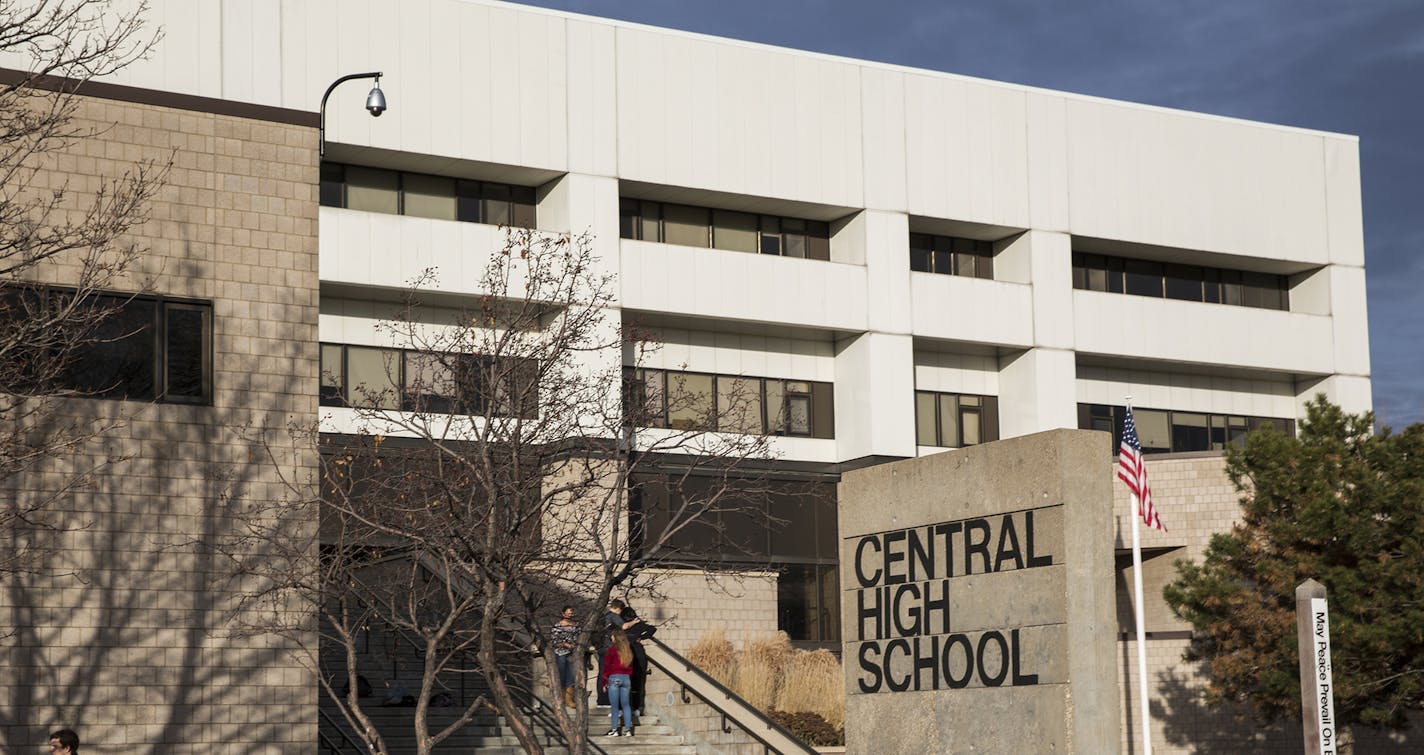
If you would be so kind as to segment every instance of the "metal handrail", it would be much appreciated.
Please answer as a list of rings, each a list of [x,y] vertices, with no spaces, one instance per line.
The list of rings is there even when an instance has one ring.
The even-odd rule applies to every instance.
[[[326,723],[329,728],[335,730],[345,744],[353,748],[356,753],[368,752],[368,749],[357,743],[348,735],[344,727],[332,716],[318,706],[319,720]],[[339,745],[330,741],[321,731],[320,725],[318,731],[319,745],[339,755],[343,755],[348,752]]]
[[[536,720],[540,723],[547,733],[553,733],[560,742],[566,746],[571,744],[559,725],[556,717],[549,712],[553,707],[542,698],[538,697],[531,689],[515,684],[510,684],[511,690],[520,695],[527,701],[525,706],[530,716],[531,724]],[[591,737],[586,737],[586,743],[589,750],[600,755],[607,755],[606,751]]]
[[[809,755],[816,755],[816,750],[803,742],[800,738],[741,698],[734,692],[655,637],[642,639],[643,643],[652,643],[683,666],[680,671],[690,673],[719,693],[731,699],[741,701],[746,709],[740,715],[749,714],[758,723],[778,733],[801,747],[800,752]],[[649,654],[648,661],[659,667],[682,687],[684,702],[688,702],[686,692],[690,691],[723,716],[723,732],[731,732],[724,725],[730,721],[762,745],[766,753],[781,752],[739,718],[739,714],[732,712],[681,680],[678,669],[671,668]]]

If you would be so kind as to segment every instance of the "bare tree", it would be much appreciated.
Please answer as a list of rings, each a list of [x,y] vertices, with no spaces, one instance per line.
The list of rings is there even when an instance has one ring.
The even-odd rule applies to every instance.
[[[67,396],[104,390],[92,374],[75,381],[82,356],[94,346],[121,341],[125,335],[114,317],[124,299],[97,297],[121,278],[141,251],[126,235],[147,219],[146,206],[163,182],[166,165],[137,163],[125,174],[102,180],[96,192],[75,191],[54,179],[59,156],[102,130],[78,118],[85,81],[117,72],[146,54],[158,36],[144,31],[145,2],[127,12],[116,12],[103,0],[0,0],[0,55],[30,61],[26,71],[0,71],[0,275],[0,486],[19,488],[0,505],[0,531],[11,546],[0,552],[0,579],[35,562],[27,532],[50,526],[45,509],[93,479],[94,472],[118,459],[99,455],[96,463],[48,482],[42,490],[16,485],[16,477],[50,460],[70,456],[117,424],[63,409]]]
[[[241,577],[262,582],[251,599],[288,607],[294,599],[318,613],[327,652],[322,684],[372,753],[384,753],[386,746],[356,690],[363,647],[376,623],[414,652],[419,664],[419,690],[413,690],[415,738],[422,754],[472,720],[482,705],[500,713],[526,751],[543,752],[540,729],[557,729],[576,754],[587,749],[587,706],[582,694],[575,709],[542,705],[543,727],[527,719],[537,676],[552,691],[560,688],[552,651],[531,665],[532,655],[550,647],[549,632],[560,605],[579,605],[578,659],[600,629],[603,609],[616,589],[655,588],[649,571],[705,558],[678,546],[698,526],[715,537],[721,516],[733,511],[757,518],[770,445],[762,431],[761,389],[734,385],[716,393],[674,380],[652,392],[625,378],[624,353],[634,362],[644,347],[616,322],[613,276],[602,273],[588,239],[509,229],[505,245],[491,257],[472,307],[452,306],[449,296],[430,293],[434,271],[415,284],[403,305],[378,327],[389,350],[333,353],[322,379],[328,400],[348,403],[358,427],[348,436],[323,436],[321,480],[291,480],[291,500],[271,509],[236,514],[252,525],[247,539],[231,547]],[[457,717],[432,734],[427,713],[471,676],[479,678],[480,697],[458,697]],[[630,493],[658,463],[659,506],[640,508]],[[321,534],[300,543],[286,536],[287,524],[320,509]],[[575,689],[585,689],[584,663],[575,663]],[[265,629],[300,632],[302,624],[279,622]]]

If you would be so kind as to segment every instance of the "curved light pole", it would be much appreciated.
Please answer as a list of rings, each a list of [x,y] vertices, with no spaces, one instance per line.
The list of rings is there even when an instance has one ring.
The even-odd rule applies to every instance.
[[[378,83],[383,73],[378,71],[345,75],[334,81],[326,90],[322,97],[320,106],[319,135],[319,157],[323,157],[325,148],[325,111],[327,100],[335,88],[346,81],[354,79],[371,78],[375,79],[375,83],[368,95],[365,107],[373,117],[379,117],[387,108],[386,99]]]

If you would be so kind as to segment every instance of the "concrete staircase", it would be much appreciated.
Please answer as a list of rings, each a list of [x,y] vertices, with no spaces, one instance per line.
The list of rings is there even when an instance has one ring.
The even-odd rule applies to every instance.
[[[610,755],[695,755],[696,749],[655,716],[641,716],[633,737],[604,737],[609,727],[608,708],[592,708],[589,712],[589,732],[591,742]],[[515,755],[525,752],[502,720],[491,714],[483,714],[435,748],[436,755],[479,753],[483,755]],[[414,708],[374,707],[366,711],[381,733],[392,755],[412,755],[417,751],[413,728]],[[443,709],[429,711],[428,724],[431,731],[436,731],[457,718],[459,713]],[[550,755],[564,755],[568,750],[545,732],[539,736]],[[340,716],[330,702],[323,702],[323,708],[334,716]]]
[[[653,715],[637,717],[633,737],[605,737],[610,721],[608,708],[591,708],[589,712],[589,733],[591,741],[611,755],[696,755],[696,748]]]
[[[363,710],[381,734],[391,755],[415,755],[414,707],[382,707],[381,702],[397,679],[410,691],[416,686],[424,660],[414,644],[396,628],[379,620],[372,620],[357,654],[358,671],[372,684],[372,696],[362,700]],[[588,721],[591,745],[611,755],[695,755],[696,749],[654,715],[641,718],[632,737],[604,737],[609,727],[609,708],[590,707]],[[524,752],[505,720],[489,712],[484,712],[434,748],[436,755],[487,753],[491,755],[513,755]],[[450,673],[436,680],[435,689],[452,697],[456,707],[430,709],[427,714],[427,730],[434,734],[458,719],[465,705],[487,690],[479,675]],[[349,742],[360,742],[337,708],[322,692],[320,704],[323,715],[319,727],[326,740],[338,746],[338,752],[322,749],[331,755],[365,755],[364,749]],[[322,671],[339,686],[345,681],[345,659],[340,648],[328,645],[322,648]],[[566,753],[550,714],[533,724],[535,733],[550,755]],[[516,655],[509,659],[516,674],[522,662],[526,672],[530,659]],[[338,732],[345,732],[348,743]]]

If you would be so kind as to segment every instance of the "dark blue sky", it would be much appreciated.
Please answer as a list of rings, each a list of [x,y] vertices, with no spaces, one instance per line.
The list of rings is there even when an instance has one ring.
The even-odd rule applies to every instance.
[[[803,49],[1176,108],[1357,135],[1361,141],[1366,254],[1375,409],[1385,423],[1398,427],[1424,420],[1424,220],[1424,70],[1424,0],[1219,0],[1211,3],[1170,0],[876,0],[524,0],[528,4]]]

